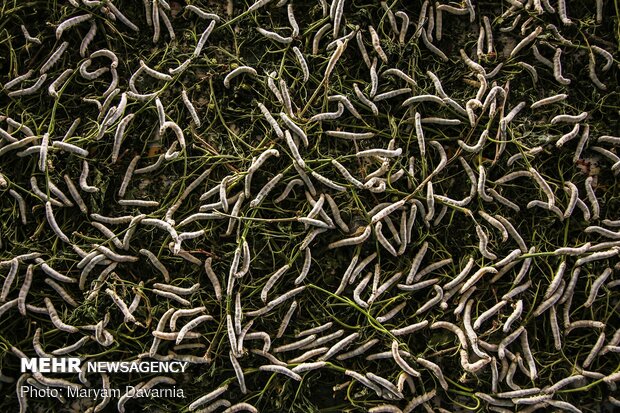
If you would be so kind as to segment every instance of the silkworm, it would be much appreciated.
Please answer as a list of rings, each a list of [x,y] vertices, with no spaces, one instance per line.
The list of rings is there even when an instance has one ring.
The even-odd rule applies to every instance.
[[[244,73],[247,73],[253,76],[256,76],[257,74],[256,70],[254,68],[247,66],[240,66],[227,74],[224,80],[224,86],[227,88],[231,87],[230,86],[230,81],[234,78]]]
[[[54,232],[63,242],[70,243],[69,239],[60,228],[57,222],[53,213],[51,201],[47,201],[45,205],[46,218],[50,226]]]
[[[535,109],[545,105],[556,103],[564,100],[569,96],[566,94],[557,94],[547,98],[541,99],[531,104],[530,107],[531,109]]]
[[[256,29],[260,34],[269,39],[278,42],[278,43],[287,44],[291,43],[294,39],[291,37],[284,37],[280,35],[279,34],[259,27],[259,28]]]
[[[595,300],[600,287],[604,284],[607,279],[613,272],[611,268],[606,268],[601,275],[594,280],[591,287],[590,292],[586,301],[583,306],[587,308],[591,307]],[[588,367],[585,364],[584,367]]]
[[[562,75],[561,56],[562,51],[560,48],[556,48],[553,59],[553,70],[554,76],[557,82],[563,85],[568,85],[572,82],[570,79],[566,78]]]
[[[83,22],[87,21],[92,18],[92,14],[84,14],[67,19],[62,22],[57,26],[55,34],[57,41],[61,37],[64,31],[70,28]]]
[[[424,328],[429,324],[428,320],[423,320],[423,321],[416,323],[410,325],[402,328],[389,330],[391,331],[389,332],[395,336],[407,335]]]
[[[578,280],[581,271],[581,267],[575,267],[571,275],[571,278],[562,296],[558,302],[558,304],[563,304],[573,296],[574,290]]]
[[[153,219],[147,218],[149,219],[143,219],[141,222],[142,224],[156,227],[164,230],[167,231],[174,240],[178,239],[178,235],[177,231],[173,228],[173,226],[166,222],[162,220],[157,219]]]
[[[370,108],[374,115],[377,116],[379,112],[377,106],[370,100],[365,96],[356,83],[353,84],[355,93],[358,98],[361,102],[361,103]],[[374,134],[368,133],[359,133],[355,135],[360,135],[365,137],[359,137],[359,139],[365,138],[369,138],[374,136]],[[346,135],[344,136],[338,136],[350,139],[356,139],[352,136]],[[351,134],[350,132],[346,134]],[[337,131],[332,131],[335,132]]]
[[[371,66],[371,62],[364,44],[363,41],[363,36],[361,31],[356,32],[356,41],[361,54],[363,59],[369,69]],[[316,52],[313,48],[313,54],[317,54],[318,52],[318,47]]]
[[[34,74],[34,70],[30,69],[30,70],[23,74],[18,76],[4,84],[4,88],[8,90],[12,88],[25,80],[27,80]]]
[[[62,56],[66,50],[69,44],[66,40],[53,52],[43,65],[40,70],[40,74],[44,74],[57,63]]]
[[[31,42],[39,45],[41,44],[41,40],[35,37],[32,37],[29,33],[26,27],[23,24],[20,26],[26,42]]]
[[[594,178],[590,175],[585,182],[585,186],[588,199],[592,207],[592,219],[598,219],[600,214],[600,208],[593,186],[593,182]]]
[[[217,20],[212,20],[205,30],[203,32],[194,50],[193,55],[194,58],[200,56],[201,52],[216,24]]]
[[[318,334],[323,332],[329,329],[333,326],[333,322],[329,322],[322,325],[309,329],[302,331],[295,335],[295,338],[299,338],[310,335],[314,334]]]
[[[19,291],[17,301],[17,308],[21,315],[26,316],[26,298],[31,286],[33,278],[33,264],[27,266],[26,274],[22,283],[22,285]]]
[[[201,126],[201,122],[196,110],[189,98],[185,89],[181,92],[183,102],[188,110],[192,119],[193,120],[195,125],[199,128]]]
[[[6,94],[10,97],[16,97],[30,95],[36,93],[41,87],[47,78],[47,74],[42,74],[32,86],[22,89],[13,91]]]
[[[76,333],[79,331],[76,327],[66,324],[60,320],[60,318],[53,304],[49,298],[45,296],[44,300],[50,319],[55,327],[62,331],[70,333]]]
[[[398,89],[383,93],[376,95],[373,97],[373,101],[376,102],[392,98],[403,94],[410,93],[411,93],[411,88],[400,88],[402,89]]]
[[[58,96],[57,88],[61,87],[67,78],[73,73],[73,69],[66,69],[52,82],[48,88],[48,92],[51,97],[57,98]]]
[[[555,292],[548,298],[542,302],[536,309],[533,313],[535,317],[542,315],[546,311],[553,305],[558,302],[564,292],[565,284],[564,280],[561,280],[560,284]]]
[[[267,301],[267,294],[275,284],[281,277],[290,267],[290,265],[286,264],[275,272],[267,281],[261,292],[260,296],[262,301],[265,302]]]

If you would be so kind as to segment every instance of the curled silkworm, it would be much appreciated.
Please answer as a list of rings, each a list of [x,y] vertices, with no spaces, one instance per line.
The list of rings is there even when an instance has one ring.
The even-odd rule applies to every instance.
[[[287,264],[282,267],[275,272],[267,281],[265,285],[261,291],[261,295],[260,296],[262,301],[265,302],[267,301],[267,294],[275,284],[290,267],[291,266]]]
[[[562,51],[560,48],[556,48],[553,59],[553,68],[554,76],[557,82],[563,85],[568,85],[572,82],[570,79],[566,78],[562,75],[561,56]]]
[[[47,78],[47,74],[43,73],[32,86],[10,92],[7,95],[10,97],[16,97],[30,95],[36,93],[41,87]]]
[[[50,96],[51,96],[57,99],[58,95],[57,89],[62,87],[66,79],[75,71],[72,69],[66,69],[52,82],[48,88],[48,92]]]
[[[363,104],[369,108],[370,108],[374,115],[378,115],[379,112],[377,106],[369,99],[365,96],[356,83],[353,84],[355,94],[361,102]],[[362,133],[358,134],[362,136]],[[375,134],[371,134],[373,135],[368,137],[371,137]]]
[[[67,19],[58,25],[55,32],[57,41],[61,37],[64,31],[70,28],[83,22],[87,21],[92,18],[92,14],[84,14]]]
[[[257,74],[256,70],[254,68],[247,66],[240,66],[227,74],[224,80],[224,86],[227,88],[231,87],[230,86],[230,81],[234,78],[244,73],[247,73],[253,76],[256,76]]]
[[[363,243],[370,235],[372,231],[372,226],[370,225],[365,227],[363,231],[361,231],[359,235],[333,242],[328,245],[328,249],[338,248],[343,246],[356,245]]]
[[[61,320],[53,304],[49,298],[45,296],[44,300],[49,316],[52,322],[59,330],[64,331],[70,333],[75,333],[79,331],[76,327],[66,324]]]
[[[57,222],[53,213],[51,201],[47,201],[45,205],[45,209],[46,215],[47,220],[52,229],[56,234],[63,242],[70,243],[69,239],[60,228]]]

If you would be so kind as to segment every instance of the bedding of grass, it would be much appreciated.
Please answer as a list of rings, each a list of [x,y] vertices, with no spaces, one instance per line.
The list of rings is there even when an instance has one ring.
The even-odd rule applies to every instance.
[[[444,11],[441,41],[433,30],[433,43],[448,57],[447,63],[429,49],[416,33],[421,1],[345,1],[338,37],[360,31],[371,61],[377,57],[378,94],[408,87],[408,93],[376,102],[377,116],[355,94],[354,83],[369,98],[372,78],[352,35],[328,79],[323,76],[336,48],[332,28],[326,31],[315,54],[312,41],[323,25],[334,22],[318,1],[292,1],[299,32],[288,45],[269,39],[257,31],[258,27],[289,37],[292,31],[286,7],[275,1],[249,12],[250,2],[196,1],[158,3],[174,27],[174,40],[162,21],[160,38],[155,42],[141,1],[115,1],[116,8],[140,29],[136,32],[114,15],[105,1],[91,7],[76,1],[6,1],[0,5],[0,84],[34,70],[24,84],[0,90],[0,127],[4,129],[0,150],[0,275],[8,303],[18,298],[29,264],[34,272],[23,316],[15,303],[0,307],[0,406],[17,412],[16,383],[20,378],[18,351],[37,358],[33,342],[38,328],[42,347],[47,353],[91,335],[91,340],[70,355],[93,361],[147,360],[158,322],[169,309],[202,307],[214,318],[191,330],[200,333],[193,348],[175,348],[174,341],[161,341],[156,357],[195,357],[186,374],[171,375],[185,398],[135,398],[125,402],[125,411],[187,411],[191,402],[225,384],[229,387],[219,398],[252,405],[262,412],[355,412],[387,404],[406,411],[488,411],[494,407],[481,395],[536,387],[542,389],[574,374],[585,376],[533,407],[567,412],[566,402],[585,412],[612,411],[617,400],[619,304],[620,195],[617,183],[620,104],[618,55],[620,31],[618,1],[603,1],[602,21],[597,21],[594,2],[567,2],[571,25],[562,24],[558,14],[526,7],[508,13],[510,2],[478,1],[474,19]],[[319,369],[301,373],[302,381],[258,369],[275,357],[292,369],[306,349],[276,352],[277,347],[297,341],[296,333],[331,322],[332,326],[316,335],[316,339],[342,331],[321,346],[329,347],[357,332],[351,343]],[[316,194],[302,182],[281,202],[275,201],[289,183],[300,178],[291,148],[265,119],[257,104],[263,103],[283,129],[287,129],[279,114],[287,111],[267,85],[271,71],[277,86],[287,84],[293,121],[307,134],[308,146],[291,130]],[[126,251],[94,225],[93,213],[109,217],[146,215],[145,219],[168,219],[178,233],[205,230],[180,244],[194,259],[174,253],[170,231],[138,222]],[[510,220],[526,247],[503,275],[485,274],[476,284],[467,306],[462,293],[444,287],[474,258],[473,274],[482,267],[505,268],[497,263],[521,246],[482,217],[480,211]],[[488,73],[501,66],[479,98],[482,104],[493,86],[504,88],[495,101],[495,112],[476,107],[474,123],[455,106],[428,101],[401,106],[410,96],[439,94],[431,79],[434,73],[448,96],[464,109],[479,91],[480,79],[463,61],[461,48]],[[452,332],[433,323],[449,321],[465,332],[469,311],[472,324],[514,287],[531,282],[477,329],[477,345],[490,361],[475,372],[463,367],[463,351],[471,364],[481,359]],[[245,340],[242,352],[234,355],[243,370],[247,392],[243,392],[231,363],[227,316],[235,317],[237,294],[243,311],[242,328],[251,322],[248,333],[267,332],[273,343],[265,356],[262,340]],[[99,110],[112,78],[110,69],[92,81],[80,75],[80,65],[97,49],[110,49],[118,57],[118,93],[106,110]],[[154,97],[128,100],[123,115],[105,128],[106,111],[119,104],[141,62],[164,74],[191,59],[186,70],[163,81],[143,73],[135,78],[136,90]],[[331,243],[363,233],[378,210],[405,198],[404,207],[391,213],[380,230],[399,253],[394,257],[377,239],[377,226],[362,244],[329,249]],[[309,214],[323,193],[332,197],[348,229],[335,225],[323,232],[298,220]],[[169,271],[172,285],[187,288],[200,282],[200,289],[186,296],[189,307],[153,293],[154,285],[165,280],[140,250],[152,251]],[[35,398],[28,400],[28,411],[84,411],[102,400]],[[105,260],[87,275],[77,264],[98,245],[139,259],[112,267]],[[412,292],[405,287],[415,255],[427,244],[418,272],[446,258],[452,261],[415,281],[438,280]],[[9,92],[33,85],[45,61],[65,41],[70,43],[38,92],[12,97]],[[52,183],[71,199],[51,208],[68,244],[53,231],[46,218],[45,198],[32,190],[32,176],[44,194],[58,201]],[[24,151],[41,140],[4,152],[11,141],[25,139],[24,125],[36,136],[50,135],[46,163],[40,168],[41,150]],[[403,387],[399,398],[384,388],[377,393],[346,372],[373,373]],[[90,166],[88,181],[98,192],[79,191],[88,211],[83,213],[69,193],[65,175],[77,186],[85,159]],[[77,303],[74,307],[49,285],[42,263],[85,284],[58,282]],[[199,56],[193,56],[196,45],[210,21],[185,8],[189,4],[220,17]],[[575,138],[560,146],[555,143],[575,125],[551,120],[560,114],[577,115],[588,112]],[[152,172],[132,175],[123,197],[118,194],[128,167],[136,155],[138,170],[177,150]],[[484,15],[489,18],[494,38],[493,49],[476,58],[476,46]],[[312,115],[339,110],[333,95],[345,95],[359,113],[359,118],[347,108],[336,119],[311,122]],[[550,61],[560,47],[563,75],[571,84],[562,85],[552,70],[533,56],[532,44]],[[161,102],[167,119],[181,127],[186,146],[182,148],[171,129],[161,133],[155,97]],[[246,241],[252,258],[246,275],[236,278],[230,266]],[[372,256],[376,256],[339,294],[335,294],[351,262]],[[427,118],[459,119],[459,125],[422,124],[425,153],[421,152],[414,114]],[[401,44],[386,12],[405,12],[411,23]],[[110,374],[112,389],[144,382],[157,375]],[[549,199],[530,173],[532,167],[549,186],[559,213],[528,204],[536,199],[549,206]],[[78,333],[61,332],[44,312],[48,296],[64,323],[80,328]],[[419,377],[409,377],[391,355],[366,357],[391,351],[394,340]],[[89,151],[86,157],[54,147],[79,117],[80,123],[66,142]],[[299,294],[259,315],[247,315],[298,286],[306,286]],[[129,323],[105,289],[113,290],[128,305],[141,297]],[[245,187],[247,172],[256,158],[271,148],[279,151],[254,172],[249,189]],[[57,40],[56,29],[62,20],[87,13],[93,18],[68,29]],[[129,114],[134,115],[127,125],[116,162],[111,155],[119,123]],[[91,329],[107,316],[112,342],[102,344]],[[202,201],[199,197],[225,180],[230,206],[223,212],[219,190]],[[283,177],[259,205],[249,206],[264,185],[280,173]],[[331,161],[336,160],[363,184],[376,175],[375,186],[358,187],[343,176]],[[542,34],[512,58],[511,49],[538,26]],[[342,360],[336,357],[373,339],[378,342],[364,354]],[[312,260],[307,277],[296,286],[306,255],[304,241],[309,235]],[[360,151],[377,148],[403,150],[393,157],[356,156]],[[285,264],[290,266],[262,301],[260,296],[268,279]],[[508,345],[505,357],[496,347],[521,325],[527,333]],[[372,132],[373,138],[352,140],[327,135],[334,130],[358,133]],[[223,78],[239,66],[251,66],[257,73],[234,77],[226,89]],[[53,98],[47,88],[65,69],[74,69]],[[568,99],[531,110],[532,102],[564,92]],[[209,259],[223,291],[220,301],[204,268]],[[582,203],[565,215],[571,199],[566,182],[576,185]],[[33,252],[44,261],[21,257],[14,281],[8,282],[12,259]],[[488,249],[497,259],[482,256],[476,225],[489,237]],[[80,56],[80,45],[93,23],[98,28],[85,56]],[[460,157],[480,180],[481,168],[487,183],[473,189]],[[180,93],[185,89],[200,118],[200,127],[193,121]],[[520,400],[504,398],[506,411],[533,411]],[[586,305],[594,281],[607,271],[608,275],[591,305]],[[394,330],[427,320],[428,324],[412,334],[394,335]],[[387,62],[373,49],[369,25],[377,31]],[[122,242],[130,223],[105,224]],[[474,146],[485,129],[489,136],[479,151],[465,151],[459,141]],[[155,207],[122,206],[121,199],[158,201]],[[594,85],[587,68],[592,54],[603,89]],[[292,47],[298,47],[310,68],[307,82]],[[522,102],[526,103],[502,132],[501,119]],[[519,304],[523,313],[506,333],[503,325]],[[518,206],[518,211],[486,195],[492,189]],[[275,337],[294,300],[296,307],[282,337]],[[561,263],[567,265],[561,283],[547,290]],[[430,367],[420,357],[438,365],[446,379],[447,390]],[[574,255],[555,251],[588,243],[591,248]],[[109,58],[95,57],[89,71],[111,66]],[[577,267],[579,272],[572,297],[562,297]],[[181,221],[200,211],[213,216],[180,226]],[[531,175],[502,183],[498,179],[517,170]],[[590,253],[608,251],[609,257],[580,264]],[[413,216],[415,220],[405,248],[402,230]],[[601,326],[572,328],[577,320],[596,320]],[[413,79],[415,86],[388,72],[395,67]],[[319,181],[313,171],[344,187],[342,191]],[[556,302],[538,315],[539,304],[555,294]],[[376,320],[401,304],[403,308],[384,323]],[[183,191],[208,169],[210,174],[188,193]],[[438,294],[444,294],[442,302],[415,313]],[[101,375],[88,376],[91,388],[102,388]],[[606,347],[583,367],[597,342]],[[605,57],[593,47],[603,48],[614,59],[604,71]],[[248,192],[234,217],[235,195]],[[374,290],[397,278],[381,295],[370,298]],[[554,316],[560,326],[559,343],[551,332]],[[415,399],[433,390],[437,395],[423,404]],[[41,44],[23,39],[22,24]],[[536,372],[527,367],[527,345],[531,350]],[[368,284],[356,298],[353,291],[363,279]],[[500,378],[494,388],[491,365],[495,364]],[[121,410],[114,398],[103,411]],[[25,199],[24,214],[11,190]],[[335,219],[327,199],[321,210]],[[57,376],[79,384],[77,375]],[[472,199],[457,206],[442,196],[455,200]],[[194,316],[178,320],[177,330]],[[521,63],[534,67],[535,79]],[[596,199],[586,193],[591,184]],[[328,223],[320,213],[313,218]]]

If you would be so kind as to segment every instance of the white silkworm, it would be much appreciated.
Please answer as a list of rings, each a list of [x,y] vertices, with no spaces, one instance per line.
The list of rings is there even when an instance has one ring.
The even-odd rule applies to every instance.
[[[277,365],[263,365],[258,368],[259,371],[264,371],[277,373],[282,374],[292,379],[297,381],[301,381],[302,377],[298,374],[291,370],[283,366]]]
[[[290,265],[286,264],[275,272],[267,281],[261,292],[260,296],[262,301],[265,302],[267,301],[267,294],[275,284],[290,267]]]
[[[72,74],[74,70],[72,69],[66,69],[52,82],[48,88],[48,92],[50,96],[56,98],[58,97],[58,93],[56,89],[60,88],[64,83],[67,78]]]
[[[356,83],[353,84],[355,94],[361,102],[362,103],[369,108],[370,108],[374,115],[377,116],[379,112],[377,106],[370,100],[365,96]],[[357,135],[367,135],[370,133],[360,133]],[[371,137],[375,135],[373,134],[369,136],[366,137]],[[349,139],[353,139],[353,137],[349,137]]]
[[[56,40],[60,39],[64,31],[70,28],[83,22],[87,21],[92,18],[92,14],[84,14],[67,19],[60,23],[56,29]]]
[[[371,62],[364,44],[363,41],[363,36],[361,31],[356,32],[356,41],[361,54],[363,59],[369,69],[371,66]],[[317,51],[312,53],[317,54]]]
[[[376,31],[373,26],[368,26],[368,29],[371,37],[371,41],[374,49],[377,54],[381,59],[386,64],[388,59],[387,56],[381,47],[379,37]]]
[[[259,27],[259,28],[256,29],[260,34],[269,39],[278,42],[278,43],[287,44],[291,43],[294,39],[291,37],[284,37],[280,35],[279,34]]]
[[[45,211],[47,220],[50,226],[54,232],[63,242],[70,243],[69,239],[60,228],[57,222],[53,213],[51,202],[47,201],[45,205]]]
[[[584,302],[584,307],[588,308],[591,307],[595,300],[598,292],[600,288],[605,282],[609,276],[613,273],[612,269],[608,267],[604,270],[602,274],[593,281],[591,287],[588,297],[585,303]],[[588,367],[585,364],[584,367]]]
[[[133,174],[138,162],[140,159],[140,155],[136,155],[130,162],[127,168],[122,181],[117,195],[121,198],[124,197],[126,191]],[[133,115],[128,115],[131,116]]]
[[[307,136],[303,130],[298,126],[288,117],[286,113],[282,112],[279,113],[281,120],[285,123],[288,128],[292,130],[295,134],[301,138],[303,142],[306,148],[309,144]]]
[[[560,284],[555,292],[548,298],[542,302],[536,309],[533,313],[534,316],[537,317],[541,315],[546,311],[552,306],[558,302],[564,292],[565,284],[564,280],[561,280]]]
[[[560,48],[556,48],[553,59],[553,70],[554,76],[557,82],[563,85],[568,85],[572,82],[570,79],[566,78],[562,75],[561,56],[562,51]]]
[[[513,323],[521,316],[523,309],[523,302],[522,300],[518,300],[516,304],[514,306],[514,310],[508,318],[504,324],[503,328],[503,332],[506,333],[509,331]]]
[[[589,124],[585,124],[583,130],[582,135],[579,141],[573,157],[573,162],[576,163],[580,159],[583,149],[588,141],[589,137]]]
[[[53,304],[49,298],[45,296],[44,300],[50,319],[56,328],[63,331],[70,333],[76,333],[79,331],[78,328],[64,323],[61,320]]]
[[[547,98],[541,99],[531,104],[530,107],[531,109],[535,109],[545,105],[547,105],[555,103],[560,102],[566,99],[569,96],[566,94],[556,94],[558,95],[554,95]]]
[[[244,73],[247,73],[253,76],[256,76],[257,74],[256,70],[254,68],[247,66],[240,66],[227,74],[224,80],[224,86],[227,88],[231,87],[230,86],[230,81],[234,78]]]
[[[27,225],[26,204],[22,196],[14,190],[10,188],[9,193],[16,201],[17,201],[19,210],[19,214],[23,225]]]
[[[194,58],[200,56],[202,50],[215,26],[216,22],[219,21],[219,17],[218,20],[213,19],[206,28],[201,35],[201,36],[194,50],[193,55]],[[187,7],[185,8],[189,7],[191,6],[185,6]]]
[[[32,86],[22,89],[13,91],[6,94],[10,97],[16,97],[30,95],[36,93],[41,87],[47,78],[47,74],[42,74]]]
[[[416,323],[410,325],[402,328],[389,330],[391,331],[389,332],[395,336],[407,335],[424,328],[428,326],[429,322],[428,320],[423,320],[423,321]]]
[[[543,29],[542,27],[538,26],[538,27],[528,35],[521,40],[514,48],[511,52],[509,57],[512,58],[515,56],[523,49],[533,41],[542,33]]]
[[[341,351],[358,338],[360,334],[358,333],[352,333],[335,344],[322,356],[319,359],[319,361],[326,361]]]
[[[188,110],[193,121],[197,128],[201,127],[201,122],[196,110],[189,98],[185,89],[183,89],[181,94],[183,102]]]
[[[590,175],[585,181],[585,186],[588,199],[592,207],[592,219],[598,219],[600,215],[600,207],[594,191],[593,184],[594,178]]]
[[[531,175],[546,195],[548,199],[548,208],[553,209],[555,202],[555,197],[552,190],[548,183],[544,180],[537,170],[530,166],[529,171]]]
[[[20,314],[24,316],[26,315],[26,298],[30,289],[32,283],[33,277],[33,264],[27,266],[26,274],[22,283],[22,285],[19,291],[17,301],[17,307]]]
[[[213,320],[213,317],[209,315],[204,315],[197,317],[186,324],[180,330],[176,339],[176,345],[180,344],[185,336],[188,332],[196,327],[203,322]]]
[[[476,225],[476,233],[479,239],[478,248],[483,257],[487,258],[491,260],[496,260],[497,256],[488,250],[487,247],[489,242],[489,238],[480,225]]]
[[[572,130],[568,133],[564,135],[557,141],[556,140],[556,145],[558,148],[561,147],[567,142],[571,140],[575,137],[576,137],[579,132],[580,128],[580,124],[576,123]]]
[[[487,320],[492,317],[504,307],[508,301],[502,300],[484,312],[480,314],[476,320],[473,325],[473,330],[478,330],[482,324]]]
[[[45,74],[49,69],[55,65],[62,56],[66,50],[69,44],[66,40],[53,52],[43,65],[40,70],[40,74]]]
[[[376,102],[392,98],[403,94],[410,93],[411,93],[411,88],[399,88],[401,89],[397,89],[387,92],[376,95],[373,97],[373,101]]]
[[[4,88],[8,90],[25,80],[27,80],[34,74],[34,70],[31,69],[24,74],[18,76],[4,84]]]

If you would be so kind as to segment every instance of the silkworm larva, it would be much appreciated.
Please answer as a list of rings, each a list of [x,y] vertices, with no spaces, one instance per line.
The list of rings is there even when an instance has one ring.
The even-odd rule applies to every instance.
[[[286,264],[275,272],[267,281],[261,292],[260,296],[262,301],[265,302],[267,301],[267,294],[275,284],[290,267],[290,265]]]
[[[556,103],[564,100],[569,96],[566,94],[556,94],[558,95],[554,95],[547,98],[541,99],[531,104],[530,108],[535,109],[545,105]]]
[[[47,74],[43,73],[32,86],[22,89],[13,91],[6,94],[10,97],[17,97],[29,95],[36,93],[41,87],[47,78]]]
[[[216,20],[212,20],[207,27],[203,32],[194,50],[193,55],[194,58],[200,56],[201,52],[209,37],[214,28],[217,21]],[[185,6],[188,7],[190,6]]]
[[[189,98],[185,89],[183,89],[181,94],[183,102],[190,113],[191,116],[193,121],[197,128],[201,127],[201,122],[196,110]]]
[[[291,43],[294,39],[291,37],[284,37],[275,32],[269,31],[259,27],[259,28],[256,29],[260,34],[269,39],[278,42],[278,43],[287,44]]]
[[[40,70],[40,74],[45,74],[49,69],[55,65],[62,56],[66,50],[69,44],[66,40],[53,52],[43,65]]]
[[[18,294],[17,303],[17,308],[21,315],[26,316],[26,298],[30,289],[32,283],[33,277],[33,264],[27,266],[26,274],[22,283],[22,285]]]
[[[52,229],[56,234],[63,242],[70,243],[69,239],[63,232],[60,228],[53,214],[52,206],[50,201],[46,201],[45,208],[46,216],[47,220]]]
[[[554,76],[557,82],[563,85],[568,85],[572,82],[570,79],[563,77],[562,72],[561,59],[560,61],[562,51],[560,48],[556,48],[553,60],[553,68]]]
[[[67,78],[72,74],[74,70],[72,69],[66,69],[52,82],[48,88],[48,92],[51,97],[57,98],[58,96],[57,88],[61,88]]]
[[[424,328],[429,324],[428,320],[423,320],[423,321],[416,323],[410,325],[402,328],[394,329],[390,330],[390,333],[394,335],[395,336],[407,335]]]
[[[533,313],[535,317],[542,315],[546,311],[552,306],[558,302],[562,295],[566,284],[564,280],[560,280],[560,284],[555,292],[548,298],[542,302],[536,309]]]
[[[92,14],[83,14],[85,15],[74,16],[76,17],[69,18],[60,23],[56,29],[56,40],[60,39],[64,31],[70,28],[83,22],[87,21],[92,18]]]
[[[128,166],[126,171],[122,182],[118,192],[118,196],[122,198],[124,196],[137,164],[140,159],[140,155],[136,155],[131,161]],[[133,115],[128,115],[131,116]]]
[[[445,54],[445,53],[438,48],[433,44],[432,44],[427,35],[426,31],[422,30],[420,34],[425,45],[430,51],[439,57],[442,61],[447,62],[449,61],[448,57]]]
[[[600,214],[600,209],[599,204],[594,191],[593,184],[594,178],[590,175],[585,182],[585,186],[588,199],[592,207],[592,219],[598,219]]]
[[[188,406],[189,411],[194,411],[199,407],[215,399],[228,390],[228,384],[226,384],[197,399]],[[190,6],[186,6],[186,8],[190,7]]]
[[[61,321],[59,316],[51,301],[48,297],[45,297],[44,300],[50,318],[55,327],[62,331],[70,333],[76,333],[80,330],[74,326],[68,325]]]
[[[203,315],[197,317],[186,324],[180,330],[176,339],[176,345],[180,344],[185,336],[188,332],[196,327],[203,322],[213,320],[213,317],[209,315]]]
[[[33,68],[24,74],[18,76],[4,84],[4,88],[8,90],[12,88],[18,84],[24,81],[29,79],[34,73],[34,72]]]
[[[21,220],[23,225],[26,225],[27,223],[26,208],[26,204],[23,198],[19,193],[12,189],[9,189],[9,194],[14,197],[18,204],[19,212]]]
[[[361,102],[361,103],[370,108],[374,115],[377,116],[379,112],[377,106],[369,99],[365,96],[356,83],[353,84],[355,93],[358,98]],[[375,135],[370,133],[359,133],[356,135],[361,135],[360,139],[361,138],[367,138],[372,137]],[[351,136],[338,136],[341,137],[345,137],[351,139],[355,138]],[[335,132],[337,131],[332,131]]]
[[[593,281],[591,287],[588,297],[585,303],[584,302],[584,307],[588,308],[591,307],[595,300],[598,292],[600,288],[605,282],[609,276],[613,273],[612,269],[608,267],[604,270],[602,274]],[[585,364],[584,367],[588,367]]]
[[[528,45],[542,33],[543,29],[542,27],[538,26],[537,28],[528,35],[521,40],[514,48],[511,52],[510,54],[510,58],[512,58],[517,55],[520,51]]]

